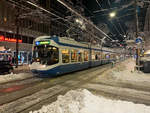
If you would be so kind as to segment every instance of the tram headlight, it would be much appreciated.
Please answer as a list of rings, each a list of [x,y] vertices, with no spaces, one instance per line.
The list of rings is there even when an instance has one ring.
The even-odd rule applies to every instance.
[[[45,66],[47,65],[42,65],[43,68],[47,67]]]

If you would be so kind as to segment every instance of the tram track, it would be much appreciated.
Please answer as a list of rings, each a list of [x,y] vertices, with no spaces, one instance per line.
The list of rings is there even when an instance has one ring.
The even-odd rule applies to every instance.
[[[35,110],[39,109],[43,105],[50,103],[51,103],[57,99],[57,96],[62,95],[64,95],[67,91],[72,90],[79,88],[79,86],[80,86],[88,82],[94,78],[98,75],[101,74],[107,70],[105,69],[103,70],[100,71],[102,72],[99,72],[94,75],[88,74],[88,75],[87,79],[85,79],[81,81],[79,81],[79,79],[81,80],[80,78],[76,78],[75,80],[66,81],[65,83],[61,84],[61,86],[63,90],[60,90],[58,93],[54,94],[52,95],[54,96],[49,96],[49,97],[37,103],[36,103],[33,105],[27,108],[22,110],[22,111],[17,112],[17,113],[21,112],[22,113],[27,113],[32,110],[34,109]],[[89,78],[89,75],[91,75],[91,76]]]
[[[67,91],[76,89],[81,88],[85,88],[91,91],[97,95],[105,96],[106,97],[112,99],[116,99],[120,100],[131,101],[135,103],[142,104],[150,105],[150,87],[145,85],[149,85],[147,84],[143,85],[142,83],[140,84],[119,81],[109,80],[105,80],[101,79],[101,81],[93,81],[96,77],[101,75],[102,74],[106,72],[111,65],[109,64],[104,66],[88,69],[90,70],[86,70],[69,74],[52,79],[47,79],[43,82],[37,85],[34,89],[41,88],[41,89],[28,93],[28,95],[20,96],[19,98],[13,99],[10,101],[5,102],[1,107],[0,105],[0,112],[3,113],[11,113],[9,112],[18,113],[27,113],[32,110],[37,110],[43,106],[44,105],[49,104],[55,101],[59,95],[64,95]],[[29,87],[32,88],[29,90],[33,90],[33,87]],[[49,82],[51,83],[46,83]]]
[[[58,95],[62,94],[63,91],[64,93],[72,89],[76,89],[77,87],[75,86],[78,86],[87,82],[93,78],[94,78],[98,75],[107,70],[105,69],[101,69],[102,70],[104,71],[99,72],[95,73],[95,69],[91,69],[94,70],[92,72],[96,74],[94,75],[93,75],[90,73],[87,74],[87,71],[83,73],[82,71],[81,73],[86,75],[82,75],[84,77],[88,75],[88,79],[86,80],[82,80],[80,78],[77,78],[81,76],[81,75],[80,76],[78,72],[77,71],[78,75],[76,76],[72,75],[71,79],[70,80],[77,80],[73,83],[73,85],[71,81],[69,83],[69,79],[68,79],[64,82],[53,85],[53,87],[58,86],[56,85],[61,85],[61,87],[58,91],[57,93],[53,94],[52,98],[51,96],[45,99],[47,101],[48,100],[52,100],[50,99],[55,97],[55,99],[56,99]],[[34,106],[34,108],[37,104],[38,106],[38,103],[34,103],[36,104],[31,107],[29,106],[30,107],[26,107],[29,109],[24,108],[26,109],[23,109],[23,111],[18,111],[19,112],[18,113],[21,112],[26,111]],[[108,64],[107,66],[103,66],[103,68],[105,67],[106,68],[107,67],[108,69]],[[16,100],[16,101],[20,99],[19,98],[17,99]],[[41,100],[39,103],[40,103],[43,101]],[[65,91],[60,90],[62,89]],[[48,95],[50,95],[49,92]],[[27,97],[27,96],[28,95],[24,96]],[[5,113],[7,113],[6,110]],[[18,112],[16,111],[15,113],[16,113]],[[9,110],[8,113],[10,112]],[[100,68],[99,66],[99,70]],[[79,79],[81,80],[79,81]],[[78,83],[80,82],[80,84]],[[50,88],[52,88],[51,86]],[[29,94],[28,96],[30,96]],[[90,71],[91,73],[91,70]]]
[[[79,88],[85,88],[91,91],[97,95],[99,95],[104,96],[108,98],[121,100],[130,101],[139,104],[143,104],[150,105],[150,92],[148,87],[148,90],[139,90],[143,87],[138,85],[132,84],[132,86],[130,87],[124,87],[128,84],[124,85],[122,85],[121,82],[114,83],[111,80],[110,84],[108,80],[106,83],[107,84],[100,82],[92,83],[91,79],[92,80],[98,75],[102,74],[107,70],[104,70],[99,73],[98,73],[93,76],[87,76],[87,79],[82,79],[82,81],[78,81],[79,79],[81,80],[81,78],[80,77],[74,80],[67,81],[66,83],[60,85],[64,87],[64,91],[60,91],[60,94],[59,92],[52,96],[51,96],[48,98],[39,102],[40,103],[35,104],[31,107],[29,107],[20,112],[25,113],[27,113],[32,110],[36,110],[40,108],[41,108],[42,105],[45,105],[50,103],[56,100],[58,95],[64,95],[67,91],[72,90]],[[117,83],[121,84],[119,85],[117,85]],[[93,85],[92,87],[89,85]],[[139,86],[138,87],[138,88],[135,87]],[[108,85],[107,83],[108,81]],[[96,88],[95,86],[96,84]]]
[[[29,96],[41,90],[42,89],[46,89],[50,87],[64,83],[66,81],[74,79],[80,76],[88,73],[89,71],[90,70],[85,70],[83,71],[77,72],[63,76],[57,77],[58,78],[47,79],[33,86],[30,85],[30,87],[23,89],[23,90],[10,93],[0,96],[0,105],[6,104],[14,101],[24,97]],[[90,72],[94,72],[99,69],[103,67],[105,67],[107,66],[103,66],[101,67],[97,67],[92,69],[91,67]],[[8,99],[5,99],[6,98]]]
[[[2,88],[2,87],[7,85],[10,84],[15,84],[19,82],[25,81],[30,79],[37,78],[35,76],[31,76],[26,78],[21,79],[11,80],[9,80],[5,82],[1,82],[0,84],[0,88]],[[28,74],[32,75],[32,73],[25,73]],[[11,76],[13,76],[12,74]],[[4,74],[4,76],[5,76],[5,75]],[[20,76],[21,76],[21,75],[20,74]]]
[[[101,84],[96,84],[88,83],[90,84],[86,84],[81,87],[84,88],[85,88],[93,92],[98,95],[104,96],[111,99],[123,100],[133,102],[139,104],[141,104],[150,105],[150,92],[142,91],[128,88],[124,88],[116,86],[113,86]]]

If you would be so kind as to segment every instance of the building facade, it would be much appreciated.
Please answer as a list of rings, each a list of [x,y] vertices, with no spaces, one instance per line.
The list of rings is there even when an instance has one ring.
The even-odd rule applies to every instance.
[[[43,11],[40,11],[32,6],[31,6],[24,4],[19,4],[19,2],[15,1],[18,5],[18,6],[8,0],[0,0],[0,42],[0,46],[5,46],[3,47],[11,49],[14,57],[16,53],[16,43],[17,39],[16,37],[18,36],[19,40],[19,53],[18,57],[20,61],[22,56],[23,57],[25,58],[25,63],[27,63],[31,56],[32,48],[33,41],[36,37],[44,35],[62,35],[65,31],[66,27],[62,24],[58,23],[57,21],[53,21],[53,19],[49,15],[41,13]],[[42,1],[44,0],[39,0],[37,4],[47,10],[51,11],[55,9],[60,9],[54,12],[56,13],[60,13],[57,15],[59,15],[63,14],[63,10],[58,8],[57,4],[55,0],[45,0],[45,2]],[[29,9],[30,7],[30,11],[26,11],[24,7],[25,7]],[[19,28],[19,32],[18,35],[17,34],[17,28]],[[23,5],[24,5],[23,9],[22,9],[19,7]],[[18,21],[19,25],[18,27],[16,26]],[[17,9],[19,9],[20,13],[19,14]],[[11,11],[10,9],[11,7]],[[19,15],[19,19],[18,17]]]

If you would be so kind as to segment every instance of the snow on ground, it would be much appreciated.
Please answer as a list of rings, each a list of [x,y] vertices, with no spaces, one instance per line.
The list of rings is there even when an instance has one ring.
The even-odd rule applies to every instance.
[[[27,78],[29,78],[33,76],[31,73],[22,73],[16,74],[10,73],[12,74],[4,75],[0,75],[0,83],[3,83],[17,80],[21,80]]]
[[[131,59],[129,59],[125,61],[120,64],[114,69],[111,70],[111,72],[109,72],[109,76],[111,76],[116,79],[121,80],[133,81],[140,82],[150,82],[150,74],[141,72],[142,71],[138,72],[138,71],[134,69],[135,65],[135,60]]]
[[[58,96],[57,101],[54,102],[48,105],[42,107],[40,110],[36,111],[31,111],[28,113],[150,113],[150,106],[148,106],[141,104],[135,104],[131,102],[117,100],[113,100],[107,99],[103,97],[99,97],[92,94],[92,93],[85,89],[82,90],[80,89],[76,90],[72,90],[68,92],[63,96]]]

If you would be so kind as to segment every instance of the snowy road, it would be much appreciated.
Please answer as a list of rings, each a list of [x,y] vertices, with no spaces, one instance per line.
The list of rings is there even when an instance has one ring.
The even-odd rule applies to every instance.
[[[12,113],[10,112],[17,113],[27,113],[32,110],[36,110],[40,108],[44,105],[54,102],[57,98],[58,95],[63,95],[70,90],[73,89],[85,88],[91,91],[95,94],[97,95],[101,95],[106,97],[112,99],[124,100],[142,104],[150,105],[150,82],[146,81],[150,77],[143,78],[143,80],[139,79],[139,80],[133,82],[134,78],[132,81],[127,79],[121,79],[126,77],[118,77],[120,75],[117,75],[117,78],[112,74],[112,70],[116,69],[110,69],[111,65],[104,65],[106,66],[102,66],[78,72],[77,72],[63,76],[62,76],[56,78],[46,79],[42,81],[35,85],[35,84],[22,90],[6,94],[7,95],[0,96],[0,112],[3,113]],[[132,78],[136,77],[138,76],[132,76]]]
[[[29,87],[23,90],[18,91],[6,94],[7,95],[0,96],[0,112],[3,113],[8,113],[12,112],[16,113],[23,112],[27,112],[34,109],[37,109],[43,105],[47,103],[52,102],[56,99],[58,95],[63,94],[64,94],[71,89],[75,89],[86,83],[87,83],[94,78],[99,75],[103,72],[107,70],[109,66],[107,65],[99,67],[98,67],[83,71],[77,72],[63,76],[61,76],[57,78],[47,79],[44,81],[35,85]]]

